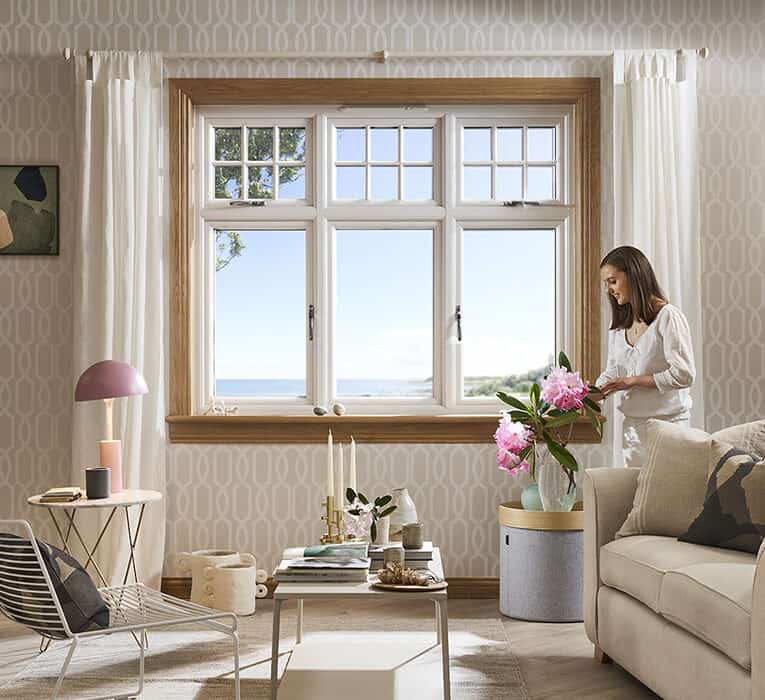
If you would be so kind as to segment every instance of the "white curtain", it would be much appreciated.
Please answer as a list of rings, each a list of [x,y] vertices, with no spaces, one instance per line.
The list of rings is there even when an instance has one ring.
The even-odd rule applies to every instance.
[[[698,129],[695,51],[649,50],[645,51],[618,51],[614,53],[614,245],[632,245],[643,251],[652,263],[659,281],[672,303],[686,313],[693,336],[693,347],[697,373],[691,392],[693,403],[691,425],[703,428],[705,423],[703,356],[703,333],[701,299],[701,263],[699,218]],[[621,430],[615,441],[620,442]]]
[[[76,57],[79,176],[74,328],[74,381],[90,364],[105,359],[125,360],[141,372],[150,388],[147,395],[114,400],[114,437],[122,440],[124,488],[165,491],[165,350],[163,256],[163,232],[160,214],[161,183],[159,165],[161,134],[162,64],[159,55],[139,52],[94,52],[91,67],[84,56]],[[103,401],[75,404],[72,452],[72,483],[84,483],[84,468],[98,463],[98,441],[103,438],[104,412]],[[159,585],[164,553],[165,520],[163,502],[146,506],[137,553],[138,576],[148,585]],[[103,541],[96,556],[109,579],[120,582],[127,563],[128,543],[124,515],[120,510],[110,526],[111,536]],[[84,521],[91,544],[95,533],[96,521]],[[133,528],[139,510],[133,509]]]

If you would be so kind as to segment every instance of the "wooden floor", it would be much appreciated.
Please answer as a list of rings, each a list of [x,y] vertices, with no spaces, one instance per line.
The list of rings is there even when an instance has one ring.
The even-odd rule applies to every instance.
[[[479,616],[495,616],[502,621],[511,647],[518,658],[531,700],[591,698],[614,700],[655,699],[655,695],[616,665],[601,665],[593,660],[593,646],[586,637],[582,624],[551,624],[523,622],[504,617],[497,610],[497,600],[449,600],[450,612]],[[39,644],[39,637],[0,617],[0,685],[15,675],[27,661],[36,656]],[[258,602],[258,609],[270,608],[270,601]]]

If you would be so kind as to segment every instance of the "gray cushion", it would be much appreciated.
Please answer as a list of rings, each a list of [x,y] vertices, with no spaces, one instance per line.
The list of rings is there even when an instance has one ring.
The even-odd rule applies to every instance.
[[[96,587],[85,570],[73,556],[45,542],[37,540],[39,550],[68,625],[73,634],[90,630],[108,628],[110,619],[109,610]],[[2,572],[5,579],[28,601],[40,596],[40,585],[31,586],[32,577],[24,575],[24,568],[33,573],[39,572],[38,560],[23,556],[19,556],[13,572]],[[12,534],[0,533],[2,539],[13,539],[29,542]],[[25,619],[19,619],[20,624],[25,624]],[[13,556],[6,554],[6,559]],[[51,636],[61,636],[52,633]]]
[[[688,529],[679,539],[688,542],[757,553],[765,535],[765,462],[758,456],[713,439],[710,457],[710,472],[704,505]]]

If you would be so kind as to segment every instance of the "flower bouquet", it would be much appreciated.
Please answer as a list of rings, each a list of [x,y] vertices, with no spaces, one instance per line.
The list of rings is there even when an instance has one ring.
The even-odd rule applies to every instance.
[[[546,498],[543,487],[540,482],[540,494],[545,510],[569,510],[573,505],[576,485],[574,475],[578,468],[576,459],[566,446],[570,439],[574,423],[582,414],[586,415],[599,435],[601,435],[600,406],[588,396],[595,389],[581,378],[579,372],[574,372],[565,353],[560,352],[557,366],[553,367],[541,382],[541,386],[535,382],[530,386],[528,403],[503,392],[497,392],[498,398],[511,407],[500,419],[494,438],[497,446],[497,467],[514,476],[525,470],[536,481],[538,467],[546,461],[545,449],[559,466],[551,476],[552,480],[562,476],[565,492],[562,496]],[[561,503],[553,504],[554,499]],[[551,503],[547,508],[546,500]]]
[[[345,507],[343,514],[343,520],[346,534],[362,539],[369,537],[373,543],[377,538],[377,520],[387,517],[397,509],[396,505],[388,506],[392,499],[391,494],[375,498],[374,502],[370,503],[363,493],[347,488],[346,493],[346,499],[350,505]]]

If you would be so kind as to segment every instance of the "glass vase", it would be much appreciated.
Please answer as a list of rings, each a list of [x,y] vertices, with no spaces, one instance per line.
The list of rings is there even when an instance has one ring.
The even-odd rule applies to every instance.
[[[544,511],[567,512],[572,510],[576,496],[576,486],[571,483],[567,474],[558,462],[553,459],[546,447],[541,450],[537,449],[535,472],[536,478],[539,488],[539,493]]]

